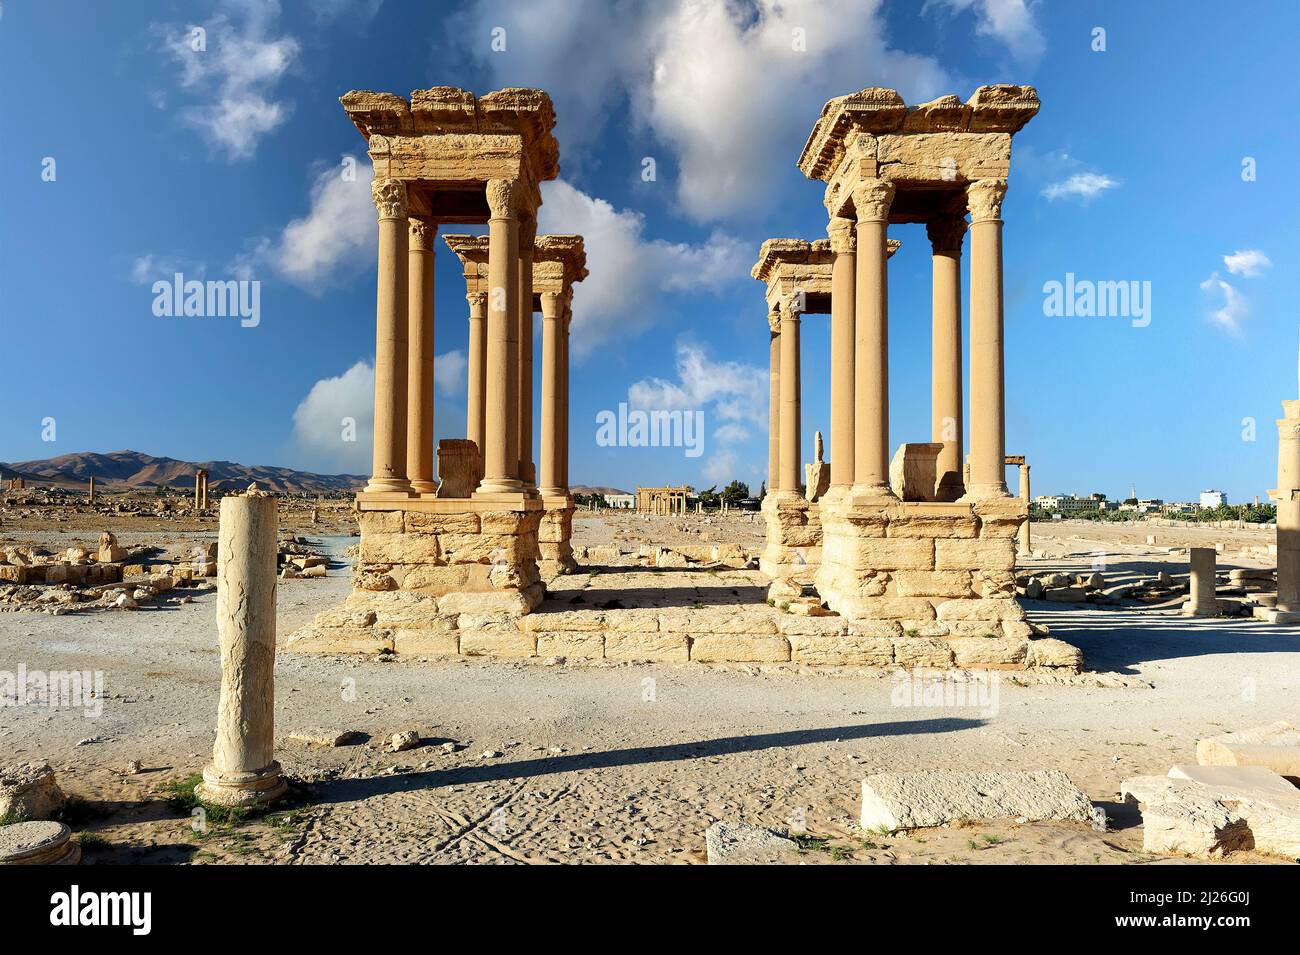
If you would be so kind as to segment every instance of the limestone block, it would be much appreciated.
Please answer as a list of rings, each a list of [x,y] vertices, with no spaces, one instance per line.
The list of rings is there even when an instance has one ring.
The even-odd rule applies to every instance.
[[[315,626],[327,628],[359,629],[375,626],[378,620],[378,615],[373,609],[355,604],[350,605],[346,600],[343,605],[323,611],[317,615],[314,621]]]
[[[892,517],[887,524],[887,537],[911,537],[967,539],[977,537],[977,520],[973,517],[952,517],[936,515],[924,515]]]
[[[480,515],[482,533],[486,535],[512,535],[531,534],[535,535],[540,525],[543,513],[540,509],[532,511],[513,511],[485,512]]]
[[[371,572],[361,575],[365,579],[358,582],[359,588],[369,590],[389,590],[400,586],[401,590],[427,594],[442,594],[459,591],[469,592],[490,589],[489,566],[477,564],[461,564],[450,566],[420,565],[396,565],[389,568],[387,575]],[[388,587],[384,577],[394,581],[393,587]]]
[[[849,623],[845,618],[837,616],[807,616],[783,614],[776,617],[777,631],[784,635],[812,635],[833,636],[842,635],[848,632]]]
[[[549,609],[526,616],[522,621],[525,631],[540,633],[544,631],[563,632],[588,631],[603,631],[605,627],[605,612],[597,610],[556,610]]]
[[[1026,639],[1030,639],[1036,632],[1033,625],[1029,624],[1026,620],[1007,620],[1003,619],[1000,623],[1002,634],[1007,637]]]
[[[391,592],[354,593],[345,600],[343,608],[363,608],[373,613],[379,626],[429,627],[438,625],[441,621],[437,599],[410,592],[389,591]]]
[[[950,668],[953,663],[953,650],[944,640],[931,638],[904,636],[893,640],[895,664],[902,667],[923,667]]]
[[[1063,641],[1051,637],[1029,640],[1026,663],[1029,668],[1046,668],[1063,670],[1076,673],[1081,671],[1083,666],[1083,655],[1080,649]]]
[[[12,822],[46,820],[63,808],[67,799],[58,784],[54,772],[48,764],[35,762],[0,768],[0,818]]]
[[[872,598],[853,595],[842,600],[845,615],[853,619],[880,620],[927,620],[935,618],[934,606],[929,598],[911,597],[884,597]]]
[[[608,631],[621,631],[643,633],[657,632],[659,628],[659,612],[653,608],[638,608],[636,609],[610,610],[604,611],[605,627]]]
[[[934,541],[934,568],[940,570],[951,569],[996,570],[1013,568],[1015,557],[1013,538],[977,538],[973,539],[939,539]]]
[[[844,555],[844,563],[848,568],[866,570],[935,569],[936,545],[974,543],[978,542],[935,540],[927,538],[868,538],[851,542]]]
[[[794,662],[812,665],[852,665],[887,666],[895,662],[892,637],[849,633],[844,635],[792,634],[788,636],[791,652],[790,659]]]
[[[1174,766],[1167,777],[1143,776],[1122,781],[1121,794],[1126,801],[1140,804],[1144,830],[1144,851],[1186,854],[1203,858],[1219,858],[1233,851],[1247,849],[1291,859],[1300,858],[1300,790],[1265,767]]]
[[[585,548],[585,559],[589,564],[604,565],[614,564],[621,560],[623,556],[620,548],[616,545],[598,545]]]
[[[605,658],[615,660],[653,661],[660,662],[688,662],[690,653],[688,636],[681,633],[614,631],[605,634]]]
[[[522,633],[517,629],[503,630],[462,630],[460,634],[459,653],[469,656],[489,656],[517,658],[534,656],[536,652],[536,639],[534,635]]]
[[[374,654],[395,649],[391,631],[373,627],[357,628],[323,627],[308,625],[295,632],[285,645],[286,651],[304,653],[343,654],[359,653]]]
[[[749,825],[718,822],[710,826],[706,833],[706,851],[707,865],[801,864],[802,856],[797,843],[771,830]]]
[[[935,606],[935,613],[937,619],[945,621],[962,620],[997,621],[1005,619],[1018,620],[1024,617],[1023,610],[1014,598],[990,598],[986,599],[954,600],[943,601]]]
[[[888,180],[922,182],[950,182],[955,178],[970,181],[981,179],[1006,179],[1009,173],[1011,134],[1004,132],[932,132],[880,136],[877,149],[881,175]]]
[[[443,559],[450,564],[481,563],[512,564],[534,559],[537,552],[537,540],[534,534],[491,534],[485,533],[475,535],[447,534],[425,539],[435,539],[439,542]],[[418,539],[422,537],[415,535],[406,535]]]
[[[1014,574],[1009,570],[975,571],[972,578],[972,585],[976,593],[982,598],[1015,597],[1015,581]]]
[[[777,630],[774,615],[769,612],[757,612],[741,610],[734,607],[711,607],[702,609],[676,608],[659,611],[659,631],[681,633],[694,635],[710,633],[729,634],[775,634]]]
[[[1196,751],[1198,763],[1202,765],[1239,766],[1263,766],[1300,785],[1300,730],[1285,720],[1265,725],[1198,740]]]
[[[955,663],[959,667],[1002,669],[1021,669],[1025,665],[1029,644],[1029,640],[977,636],[975,637],[955,637],[950,642],[954,653]]]
[[[459,634],[457,630],[448,626],[440,629],[424,628],[407,628],[399,627],[392,630],[393,651],[400,655],[431,656],[456,655],[459,651]]]
[[[1084,587],[1069,586],[1071,587],[1055,587],[1044,590],[1043,597],[1046,601],[1075,603],[1085,601],[1088,593]]]
[[[463,614],[489,614],[520,617],[530,612],[532,608],[528,595],[516,590],[506,590],[477,593],[448,593],[438,599],[439,614],[450,616],[459,616]]]
[[[411,511],[406,514],[406,533],[435,534],[476,534],[480,532],[480,521],[478,513],[448,514]]]
[[[440,558],[439,538],[433,535],[400,533],[394,534],[375,533],[362,535],[359,551],[359,561],[369,564],[409,564],[438,563]]]
[[[929,771],[880,773],[863,779],[860,826],[866,831],[892,831],[941,826],[952,822],[1005,819],[1087,821],[1091,819],[1092,806],[1086,795],[1060,770],[1031,771]]]
[[[362,537],[372,534],[399,534],[403,532],[404,526],[404,511],[361,511],[358,515],[358,520]]]
[[[537,632],[537,655],[541,657],[563,657],[569,659],[602,659],[604,655],[604,635],[600,631],[584,630],[573,630],[569,631],[545,631]]]
[[[719,633],[696,636],[691,640],[690,659],[699,662],[784,662],[789,660],[791,655],[790,647],[785,636],[762,634]]]
[[[892,575],[897,595],[906,597],[915,596],[929,596],[959,598],[974,597],[971,572],[965,570],[951,571],[936,571],[898,570]]]
[[[654,559],[654,566],[658,568],[684,568],[688,566],[688,559],[678,551],[662,547],[658,547]]]

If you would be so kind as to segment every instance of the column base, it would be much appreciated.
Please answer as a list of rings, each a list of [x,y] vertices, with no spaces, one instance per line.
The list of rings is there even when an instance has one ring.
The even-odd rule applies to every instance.
[[[867,505],[898,503],[899,499],[888,484],[882,483],[878,484],[854,484],[844,499],[853,503]]]
[[[435,494],[438,490],[439,486],[438,482],[427,480],[420,480],[418,479],[411,482],[411,489],[413,494],[425,494],[430,495]]]
[[[760,571],[775,579],[792,578],[799,583],[811,583],[821,561],[822,533],[820,518],[821,504],[810,503],[795,491],[772,491],[764,498],[762,509],[767,525],[766,545],[760,557]]]
[[[964,503],[969,503],[1001,498],[1013,498],[1004,482],[1000,483],[982,484],[971,483],[967,488],[965,492],[957,501]]]
[[[512,478],[497,478],[489,479],[485,477],[473,493],[472,497],[477,498],[488,495],[507,494],[519,494],[524,493],[528,490],[522,481]]]
[[[363,489],[363,493],[380,493],[409,495],[411,491],[411,483],[405,479],[388,479],[372,477]]]
[[[196,796],[201,800],[223,806],[248,808],[266,805],[280,798],[287,789],[287,784],[281,774],[281,766],[276,760],[261,770],[239,773],[222,772],[212,763],[203,769],[203,781],[195,789]]]

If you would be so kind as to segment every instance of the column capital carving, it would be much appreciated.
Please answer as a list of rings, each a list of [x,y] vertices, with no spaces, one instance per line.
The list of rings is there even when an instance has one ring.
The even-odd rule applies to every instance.
[[[478,309],[482,310],[486,308],[487,300],[487,293],[484,291],[467,292],[466,299],[472,309]]]
[[[1001,219],[1001,206],[1007,190],[1007,181],[1003,179],[981,179],[970,183],[967,187],[967,201],[972,223],[983,221],[997,221]]]
[[[881,179],[865,179],[852,190],[857,221],[887,221],[890,208],[896,192],[894,183]]]
[[[409,248],[415,250],[433,252],[433,245],[437,232],[437,223],[422,218],[410,217],[408,223]]]
[[[850,254],[856,252],[856,232],[853,219],[839,217],[832,217],[827,228],[831,249],[835,254]]]
[[[770,332],[775,335],[779,334],[782,308],[779,307],[775,308],[770,308],[768,312],[768,322]]]
[[[376,207],[379,219],[402,219],[408,217],[408,200],[406,184],[401,179],[387,178],[377,178],[372,181],[372,200]]]
[[[926,222],[927,233],[934,253],[960,253],[967,228],[967,224],[963,215],[953,214],[935,218]]]
[[[561,317],[562,311],[563,297],[561,293],[555,292],[545,292],[540,295],[542,315],[544,319],[551,320]]]
[[[789,321],[798,322],[801,317],[801,309],[800,307],[803,303],[803,297],[800,291],[796,290],[790,297],[780,303],[779,312],[779,317],[781,322]]]
[[[517,219],[519,217],[520,191],[518,180],[508,179],[493,179],[488,181],[486,188],[486,198],[493,218]]]

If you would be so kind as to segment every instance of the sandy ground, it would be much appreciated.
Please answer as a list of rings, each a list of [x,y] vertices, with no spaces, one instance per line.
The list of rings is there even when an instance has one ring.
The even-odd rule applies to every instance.
[[[1297,716],[1300,682],[1300,630],[1236,619],[1186,620],[1170,613],[1029,604],[1030,616],[1085,650],[1089,669],[1125,674],[1127,686],[1020,684],[1004,674],[993,696],[972,707],[931,708],[907,705],[888,672],[733,665],[545,665],[540,661],[319,658],[282,654],[276,664],[279,759],[295,782],[288,802],[274,815],[195,831],[193,821],[156,791],[160,785],[201,771],[211,747],[219,678],[211,591],[130,613],[116,610],[66,615],[0,613],[0,670],[101,670],[105,680],[103,714],[29,706],[0,709],[0,763],[49,760],[65,790],[80,798],[73,815],[90,863],[127,862],[703,862],[706,826],[719,819],[782,827],[801,824],[826,843],[808,850],[805,861],[831,863],[1146,863],[1138,814],[1115,803],[1120,779],[1194,761],[1194,743],[1202,736]],[[856,824],[860,781],[873,771],[921,769],[1062,768],[1109,814],[1110,832],[1079,824],[990,823],[888,836],[860,832]],[[1165,548],[1223,541],[1229,550],[1272,540],[1265,532],[1156,529],[1069,523],[1035,527],[1036,568],[1077,569],[1104,560],[1108,576],[1186,570]],[[578,516],[574,543],[760,541],[763,527],[741,514],[724,520]],[[326,580],[284,581],[280,591],[280,639],[347,594],[350,577],[340,563]],[[310,727],[359,731],[363,742],[330,750],[287,740],[292,731]],[[383,741],[402,728],[419,730],[424,745],[401,754],[384,751]],[[59,542],[77,534],[40,532],[6,523],[5,537]],[[122,774],[130,760],[141,760],[145,773]],[[580,590],[592,581],[578,575],[565,585]],[[337,553],[350,541],[336,537],[327,542]],[[178,536],[172,528],[131,533]],[[1224,556],[1219,567],[1252,565]]]

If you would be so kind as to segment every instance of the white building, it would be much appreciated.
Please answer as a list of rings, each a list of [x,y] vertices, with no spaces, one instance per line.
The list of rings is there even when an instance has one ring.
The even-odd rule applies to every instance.
[[[1226,492],[1211,489],[1200,492],[1199,500],[1199,504],[1201,508],[1213,509],[1227,504]]]
[[[632,508],[635,504],[635,494],[605,494],[605,500],[609,507],[614,508]]]

